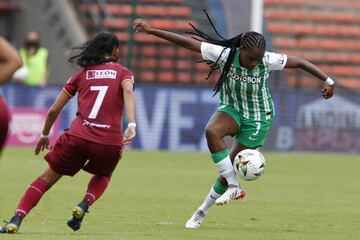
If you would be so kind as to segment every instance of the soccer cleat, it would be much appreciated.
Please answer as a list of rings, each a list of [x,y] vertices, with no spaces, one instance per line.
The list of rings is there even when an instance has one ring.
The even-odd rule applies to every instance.
[[[237,186],[232,186],[234,187],[229,187],[224,194],[219,197],[219,198],[215,200],[216,205],[223,205],[233,200],[236,200],[244,198],[246,194],[244,190]]]
[[[17,233],[21,224],[22,220],[22,217],[19,215],[14,215],[10,220],[9,222],[5,222],[5,225],[1,226],[0,229],[0,233],[8,233],[12,234],[13,233]]]
[[[7,231],[6,232],[6,227],[8,223],[8,222],[4,220],[4,222],[5,224],[0,227],[0,233],[6,233]]]
[[[73,230],[76,231],[80,229],[82,221],[84,217],[86,212],[88,212],[89,204],[88,200],[84,200],[72,209],[72,217],[67,221],[67,225]]]
[[[185,228],[191,229],[195,229],[200,227],[203,222],[205,217],[205,213],[201,210],[198,209],[186,223],[185,226]]]

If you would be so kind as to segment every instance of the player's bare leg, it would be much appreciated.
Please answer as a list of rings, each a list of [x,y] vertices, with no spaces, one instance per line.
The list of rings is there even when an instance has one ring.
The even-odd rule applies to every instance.
[[[213,117],[208,124],[207,130],[211,128],[211,132],[207,132],[208,147],[212,153],[212,157],[215,164],[216,165],[221,176],[226,179],[226,182],[228,187],[226,191],[218,199],[214,200],[217,205],[222,205],[227,203],[233,200],[238,199],[242,197],[242,191],[233,168],[232,161],[226,147],[225,143],[223,139],[225,136],[234,135],[238,132],[238,126],[234,119],[228,114],[224,112],[217,112]],[[224,148],[226,150],[219,151]]]
[[[223,140],[224,136],[233,135],[239,130],[237,124],[227,113],[221,112],[217,112],[212,117],[208,123],[206,129],[206,134],[208,146],[212,156],[213,161],[217,168],[220,174],[218,178],[210,190],[202,205],[195,211],[190,219],[186,222],[185,227],[188,228],[199,228],[201,225],[208,211],[222,195],[226,193],[228,189],[228,181],[231,190],[241,191],[240,187],[235,175],[232,164],[232,159],[227,150],[225,142]]]
[[[228,188],[239,188],[239,184],[236,177],[230,157],[229,152],[223,139],[226,136],[233,135],[238,132],[238,126],[234,119],[231,116],[224,112],[216,112],[211,118],[208,123],[205,130],[207,141],[208,147],[211,153],[212,159],[221,176],[225,178],[228,184]]]

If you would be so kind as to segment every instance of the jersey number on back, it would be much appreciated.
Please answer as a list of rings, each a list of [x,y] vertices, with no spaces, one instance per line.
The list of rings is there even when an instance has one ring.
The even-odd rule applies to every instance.
[[[98,94],[96,98],[95,102],[91,111],[88,117],[88,118],[93,119],[95,119],[96,118],[103,101],[106,93],[108,89],[108,86],[90,86],[90,90],[93,91],[98,91]]]

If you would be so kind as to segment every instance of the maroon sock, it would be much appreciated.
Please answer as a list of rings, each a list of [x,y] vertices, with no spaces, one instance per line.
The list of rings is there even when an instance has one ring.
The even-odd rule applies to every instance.
[[[88,185],[87,191],[85,195],[84,196],[83,200],[88,200],[89,202],[89,206],[90,206],[98,199],[99,199],[106,189],[110,181],[110,178],[112,177],[106,176],[96,176],[96,175],[92,177]]]
[[[27,189],[25,193],[19,203],[16,210],[15,211],[15,215],[20,215],[24,218],[31,210],[31,209],[35,207],[41,198],[44,193],[49,189],[49,185],[45,181],[40,178],[36,178],[30,185]]]

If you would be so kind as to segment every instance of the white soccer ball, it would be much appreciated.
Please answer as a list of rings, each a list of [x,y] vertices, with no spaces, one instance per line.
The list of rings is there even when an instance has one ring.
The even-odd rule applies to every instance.
[[[258,151],[253,149],[246,149],[241,151],[236,155],[236,156],[234,160],[234,170],[239,177],[243,179],[248,181],[252,181],[258,178],[262,175],[263,175],[265,167],[265,159],[262,154]]]

